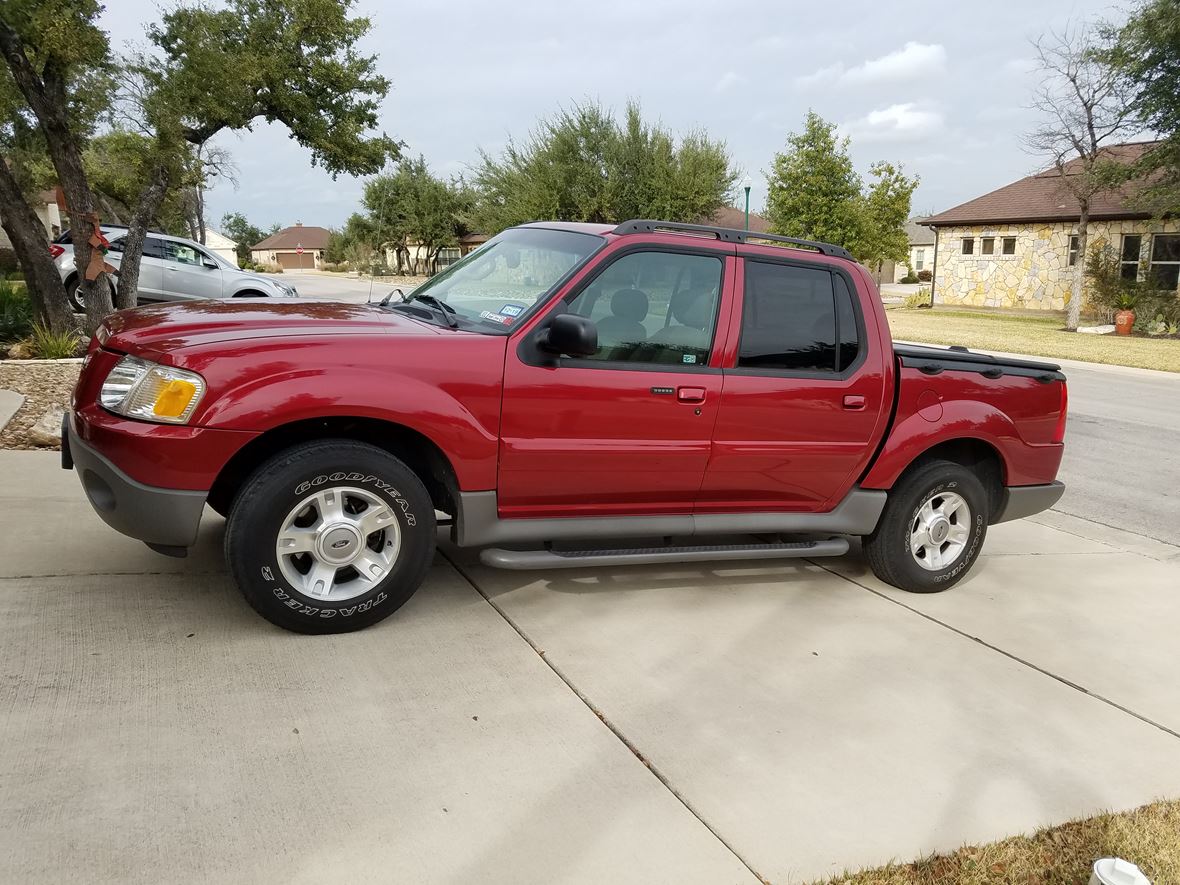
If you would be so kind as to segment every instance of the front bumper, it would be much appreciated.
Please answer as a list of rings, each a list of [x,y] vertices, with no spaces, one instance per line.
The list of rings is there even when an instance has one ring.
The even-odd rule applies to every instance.
[[[164,548],[161,552],[175,553],[194,544],[206,498],[207,492],[158,488],[135,481],[79,438],[68,413],[63,420],[62,445],[62,465],[64,469],[76,469],[87,497],[97,513],[109,526],[126,535],[143,541],[155,549]]]
[[[1059,481],[1055,481],[1048,484],[1029,486],[1010,486],[1004,489],[1003,503],[996,518],[992,520],[992,524],[1023,518],[1047,510],[1057,503],[1065,492],[1065,485]]]

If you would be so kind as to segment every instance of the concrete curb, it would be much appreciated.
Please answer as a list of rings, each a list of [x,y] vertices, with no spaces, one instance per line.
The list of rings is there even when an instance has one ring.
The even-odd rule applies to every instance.
[[[9,422],[19,410],[25,401],[25,396],[17,392],[0,389],[0,432],[2,432]]]
[[[10,364],[15,365],[42,364],[79,364],[83,362],[84,358],[78,357],[73,358],[51,359],[0,359],[0,365]]]

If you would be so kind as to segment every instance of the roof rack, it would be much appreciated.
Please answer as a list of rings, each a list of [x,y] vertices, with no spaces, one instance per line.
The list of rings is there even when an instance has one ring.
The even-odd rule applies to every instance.
[[[706,225],[652,220],[634,219],[622,223],[613,229],[612,233],[618,235],[658,232],[662,231],[681,232],[701,236],[710,236],[724,242],[747,243],[753,241],[768,241],[803,247],[816,251],[824,255],[854,260],[850,252],[841,246],[820,242],[765,233]]]

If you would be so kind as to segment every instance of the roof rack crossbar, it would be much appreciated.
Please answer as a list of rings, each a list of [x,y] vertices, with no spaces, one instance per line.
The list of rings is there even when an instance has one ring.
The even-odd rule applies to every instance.
[[[724,242],[745,243],[753,241],[768,241],[798,246],[814,250],[824,255],[852,260],[852,256],[847,249],[837,245],[815,241],[772,234],[708,225],[640,219],[632,219],[617,225],[611,233],[618,235],[666,231],[690,233],[696,235],[708,235]]]

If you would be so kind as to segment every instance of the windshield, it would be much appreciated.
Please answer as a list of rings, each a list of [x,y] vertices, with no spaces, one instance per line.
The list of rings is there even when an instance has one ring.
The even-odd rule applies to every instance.
[[[549,293],[573,269],[604,243],[603,238],[590,234],[538,228],[514,228],[503,232],[414,290],[408,300],[429,303],[432,299],[443,302],[452,309],[457,319],[464,319],[487,328],[510,329],[528,309]]]

